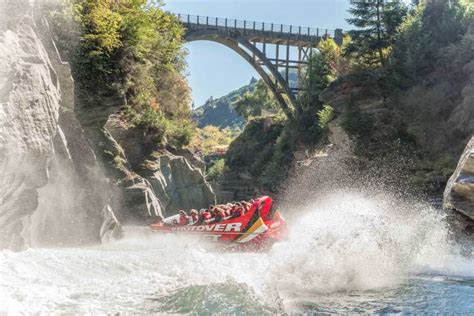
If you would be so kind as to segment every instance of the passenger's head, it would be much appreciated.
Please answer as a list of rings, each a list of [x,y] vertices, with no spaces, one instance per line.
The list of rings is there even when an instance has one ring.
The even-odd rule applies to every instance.
[[[198,211],[195,209],[193,209],[189,212],[192,214],[198,214]]]
[[[185,211],[184,210],[180,210],[179,213],[181,215],[187,215]]]

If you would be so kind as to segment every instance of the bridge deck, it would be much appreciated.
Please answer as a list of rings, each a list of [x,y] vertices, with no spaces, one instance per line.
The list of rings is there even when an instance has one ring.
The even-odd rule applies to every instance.
[[[235,36],[236,33],[251,42],[255,42],[273,44],[279,44],[303,47],[315,47],[322,39],[329,38],[333,38],[338,44],[342,43],[343,33],[341,29],[333,30],[270,23],[268,23],[212,17],[176,14],[178,18],[189,31],[203,30],[212,31],[223,35],[231,33]]]

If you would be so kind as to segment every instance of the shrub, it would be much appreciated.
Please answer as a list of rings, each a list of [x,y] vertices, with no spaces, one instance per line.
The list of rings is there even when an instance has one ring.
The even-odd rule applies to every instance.
[[[343,115],[341,125],[343,128],[350,136],[361,139],[365,138],[369,138],[373,129],[374,125],[374,119],[371,115],[361,112],[359,108],[354,105],[350,105],[346,107],[346,108],[342,115]]]
[[[191,122],[187,120],[181,120],[177,121],[169,121],[169,127],[170,125],[169,132],[167,138],[169,144],[173,146],[178,148],[182,148],[190,144],[193,137],[194,132],[194,128]]]
[[[165,136],[170,126],[169,121],[161,113],[156,111],[149,106],[142,114],[137,114],[133,122],[137,127],[142,129],[146,133],[152,135],[155,142],[159,143],[163,142]]]
[[[207,180],[212,181],[218,180],[220,178],[224,171],[225,165],[225,160],[223,159],[218,159],[214,161],[211,166],[208,170],[206,177]]]
[[[333,120],[335,115],[334,113],[334,109],[329,105],[324,105],[322,110],[321,110],[318,112],[319,124],[318,124],[321,129],[325,130],[328,126],[329,122]]]

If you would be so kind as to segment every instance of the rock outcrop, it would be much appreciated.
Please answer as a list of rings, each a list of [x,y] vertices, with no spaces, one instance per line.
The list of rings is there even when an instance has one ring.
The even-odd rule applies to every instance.
[[[454,173],[448,183],[444,195],[444,207],[447,209],[454,209],[470,218],[470,219],[474,220],[474,136],[473,136],[467,146]]]
[[[68,65],[62,62],[49,35],[46,22],[39,17],[32,16],[34,11],[29,1],[8,0],[0,2],[0,248],[22,249],[26,246],[59,245],[76,245],[99,242],[107,227],[119,230],[119,224],[104,226],[104,221],[111,222],[108,186],[74,112],[74,86]],[[104,208],[110,212],[105,217]]]
[[[166,216],[174,214],[181,209],[203,208],[215,203],[215,195],[210,185],[205,179],[200,168],[201,162],[186,150],[173,151],[163,148],[149,140],[137,129],[127,126],[127,122],[121,121],[120,115],[116,114],[110,116],[105,126],[106,141],[101,142],[101,146],[98,150],[103,153],[103,157],[110,181],[114,184],[113,197],[113,207],[121,221],[145,222],[157,215]]]

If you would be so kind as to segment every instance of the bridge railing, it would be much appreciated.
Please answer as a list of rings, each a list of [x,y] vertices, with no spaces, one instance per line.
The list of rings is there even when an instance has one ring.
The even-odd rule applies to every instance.
[[[342,32],[342,30],[333,30],[316,28],[297,26],[280,24],[260,22],[242,20],[222,18],[204,16],[183,14],[175,14],[182,23],[196,26],[219,27],[230,28],[258,32],[271,32],[283,35],[294,36],[328,37],[336,38],[338,36],[338,32]]]

